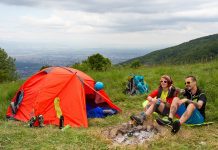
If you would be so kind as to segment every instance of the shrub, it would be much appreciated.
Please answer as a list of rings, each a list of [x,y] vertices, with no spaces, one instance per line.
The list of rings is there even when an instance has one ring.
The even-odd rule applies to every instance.
[[[130,67],[133,68],[137,68],[141,66],[141,64],[139,60],[136,60],[132,62]]]
[[[76,63],[73,65],[72,66],[73,68],[83,71],[93,70],[98,71],[105,71],[110,68],[111,68],[112,63],[111,63],[110,59],[104,57],[100,54],[99,53],[89,56],[87,60],[85,60],[81,63]]]
[[[73,68],[86,72],[90,70],[87,60],[83,61],[81,62],[83,63],[76,63],[73,65],[72,66]]]
[[[88,57],[87,61],[89,65],[92,70],[103,71],[104,69],[104,71],[111,67],[111,61],[107,58],[104,57],[100,54],[98,53],[93,55]]]

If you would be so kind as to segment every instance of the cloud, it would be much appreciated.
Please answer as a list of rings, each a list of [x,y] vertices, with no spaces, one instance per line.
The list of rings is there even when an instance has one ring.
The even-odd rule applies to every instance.
[[[77,45],[81,44],[85,41],[91,45],[120,45],[124,44],[129,46],[133,43],[133,46],[142,45],[156,45],[158,40],[166,43],[175,43],[183,41],[187,39],[198,37],[218,32],[218,10],[217,12],[218,2],[213,0],[194,0],[190,1],[186,0],[148,0],[144,1],[140,0],[57,0],[1,0],[0,4],[16,10],[15,12],[8,10],[5,16],[1,15],[2,21],[0,24],[0,31],[6,35],[4,36],[0,36],[1,40],[5,37],[12,39],[24,40],[28,41],[33,40],[50,41],[52,44],[52,41],[58,42],[73,43]],[[10,17],[6,16],[11,13]],[[131,42],[127,40],[131,38]]]
[[[188,23],[197,22],[203,23],[204,22],[217,22],[218,18],[218,15],[216,15],[216,9],[214,8],[209,10],[204,9],[196,10],[184,11],[180,11],[173,13],[168,12],[160,13],[154,13],[145,14],[128,12],[130,13],[94,13],[79,11],[58,10],[54,11],[51,15],[46,18],[37,18],[33,16],[26,16],[22,17],[23,20],[27,25],[35,27],[37,26],[42,28],[51,29],[61,30],[62,29],[68,32],[85,33],[92,33],[96,32],[99,33],[116,32],[114,33],[121,32],[119,33],[128,32],[137,32],[161,29],[164,30],[169,28],[174,29],[185,28]]]
[[[33,0],[8,0],[10,1],[6,0],[2,0],[0,3],[6,4],[9,5],[13,5],[17,6],[15,5],[20,6],[33,6],[33,7],[39,4],[39,1]]]
[[[148,0],[144,1],[140,0],[127,0],[129,1],[123,0],[60,0],[26,0],[1,0],[0,3],[10,5],[24,6],[35,7],[41,7],[49,9],[60,9],[67,10],[91,12],[103,13],[114,12],[119,12],[126,13],[124,12],[130,13],[128,12],[141,13],[152,13],[169,12],[173,12],[183,10],[196,9],[200,7],[202,8],[214,6],[216,7],[218,2],[214,2],[213,0],[194,0],[190,1],[186,0],[183,1],[179,0]]]

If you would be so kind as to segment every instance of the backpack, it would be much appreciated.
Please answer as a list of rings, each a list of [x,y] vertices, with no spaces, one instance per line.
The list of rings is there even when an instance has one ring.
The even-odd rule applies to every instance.
[[[146,94],[144,93],[148,94],[149,93],[149,89],[148,84],[144,82],[144,76],[138,75],[131,75],[128,77],[128,81],[126,87],[125,93],[130,95],[141,94]]]

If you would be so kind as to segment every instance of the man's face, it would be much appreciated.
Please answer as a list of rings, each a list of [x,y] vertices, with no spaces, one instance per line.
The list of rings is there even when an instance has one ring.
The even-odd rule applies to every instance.
[[[188,90],[194,89],[192,88],[196,86],[196,82],[192,80],[191,76],[190,78],[186,78],[185,81],[185,85]]]

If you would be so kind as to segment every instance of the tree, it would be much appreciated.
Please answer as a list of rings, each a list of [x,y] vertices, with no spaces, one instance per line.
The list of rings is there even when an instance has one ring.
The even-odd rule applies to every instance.
[[[92,70],[96,70],[101,71],[106,70],[111,67],[112,63],[111,63],[110,59],[104,57],[100,54],[99,53],[95,54],[91,56],[88,57],[87,61],[89,65]]]
[[[5,51],[4,49],[0,48],[0,82],[6,81],[10,81],[15,80],[18,78],[18,75],[16,71],[15,60],[15,59],[9,56],[8,55]]]
[[[136,60],[131,63],[131,68],[137,68],[141,66],[141,64],[139,60]]]

